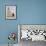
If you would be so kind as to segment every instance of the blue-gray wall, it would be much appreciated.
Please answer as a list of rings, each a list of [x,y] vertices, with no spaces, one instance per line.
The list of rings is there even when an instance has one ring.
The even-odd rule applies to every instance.
[[[3,43],[1,44],[8,43],[8,39],[7,39],[9,32],[16,32],[17,35],[18,30],[17,29],[17,25],[20,24],[46,24],[46,0],[0,0],[0,44]],[[5,20],[5,5],[16,5],[17,9],[17,19],[15,20]],[[17,40],[16,38],[16,42],[17,44]]]

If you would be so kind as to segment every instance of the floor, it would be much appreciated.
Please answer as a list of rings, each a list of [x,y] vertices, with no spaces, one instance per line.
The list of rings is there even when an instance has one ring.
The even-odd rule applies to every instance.
[[[25,41],[26,40],[21,40],[20,45],[21,46],[46,46],[46,42],[44,41],[36,41],[32,42],[31,40]]]
[[[0,44],[0,46],[8,46],[8,44]],[[18,46],[18,44],[14,44],[16,45],[9,45],[12,46]]]
[[[32,42],[31,40],[25,41],[27,40],[21,40],[19,44],[20,45],[16,44],[12,45],[15,46],[46,46],[46,42],[44,41],[36,41]],[[0,44],[0,46],[8,46],[8,44]],[[10,46],[11,46],[11,45],[10,44]]]

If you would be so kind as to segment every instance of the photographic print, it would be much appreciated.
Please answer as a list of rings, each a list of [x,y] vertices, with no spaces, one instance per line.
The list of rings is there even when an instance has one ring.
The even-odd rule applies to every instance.
[[[6,19],[16,19],[16,6],[7,6],[6,4]]]

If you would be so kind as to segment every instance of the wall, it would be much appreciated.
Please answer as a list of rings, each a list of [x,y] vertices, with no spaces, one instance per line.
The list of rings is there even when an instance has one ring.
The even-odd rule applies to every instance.
[[[0,0],[0,44],[6,44],[10,41],[8,39],[8,34],[11,32],[16,32],[16,36],[18,31],[17,30],[17,25],[19,21],[18,22],[19,19],[17,14],[17,19],[15,20],[5,20],[5,5],[16,5],[16,0]],[[17,43],[17,41],[18,43],[17,38],[15,42]]]
[[[19,9],[18,13],[19,11],[20,20],[20,24],[46,24],[46,0],[19,0],[18,3],[17,7],[18,5],[18,11]]]
[[[0,44],[7,44],[8,42],[7,35],[8,37],[9,32],[16,32],[17,35],[18,30],[17,29],[17,25],[20,24],[46,24],[46,0],[0,0]],[[17,19],[15,20],[5,20],[5,5],[16,5],[17,7]],[[17,40],[16,41],[17,43]]]

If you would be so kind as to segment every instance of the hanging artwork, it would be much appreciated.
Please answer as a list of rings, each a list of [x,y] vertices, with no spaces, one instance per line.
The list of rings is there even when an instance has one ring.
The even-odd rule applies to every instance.
[[[6,19],[16,19],[16,6],[14,6],[6,5]]]

